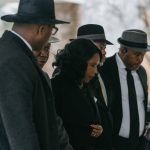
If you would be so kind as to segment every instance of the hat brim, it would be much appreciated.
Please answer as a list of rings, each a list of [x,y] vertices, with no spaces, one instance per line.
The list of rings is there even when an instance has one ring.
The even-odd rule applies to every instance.
[[[114,44],[107,40],[103,40],[105,41],[107,45],[114,45]]]
[[[135,51],[139,52],[143,52],[146,51],[144,52],[150,51],[150,46],[148,45],[147,44],[147,48],[145,48],[133,47],[126,44],[122,43],[122,38],[118,38],[117,40],[119,44],[120,44],[126,47],[134,50]]]
[[[22,16],[15,14],[13,15],[5,15],[1,17],[1,20],[3,20],[7,22],[11,22],[24,23],[33,24],[31,23],[42,24],[47,24],[51,25],[58,24],[68,24],[70,23],[65,21],[48,18],[40,17],[41,18],[37,17],[26,16]]]
[[[107,45],[115,45],[109,41],[105,39],[96,39],[84,38],[87,39],[94,41],[102,41],[106,42]],[[71,41],[76,40],[74,39],[68,39]],[[75,39],[80,39],[78,38],[77,38]]]

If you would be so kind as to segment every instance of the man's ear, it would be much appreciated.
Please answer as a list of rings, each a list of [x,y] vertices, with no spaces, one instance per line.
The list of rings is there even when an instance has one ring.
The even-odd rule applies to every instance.
[[[119,54],[121,58],[122,57],[123,59],[124,56],[124,54],[125,56],[128,51],[129,50],[125,47],[121,47],[119,50]]]
[[[122,55],[123,54],[126,54],[127,52],[128,51],[126,47],[123,47],[121,50]]]
[[[44,29],[45,31],[45,26],[43,25],[39,25],[38,27],[38,31],[37,29],[38,33],[43,33]]]
[[[45,30],[45,26],[43,25],[37,25],[36,29],[37,33],[38,34],[44,33],[42,32]]]
[[[126,47],[124,47],[124,52],[127,53],[127,51],[128,51]]]

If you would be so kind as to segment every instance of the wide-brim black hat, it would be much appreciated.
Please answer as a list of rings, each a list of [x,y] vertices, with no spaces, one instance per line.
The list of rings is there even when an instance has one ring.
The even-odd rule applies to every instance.
[[[54,1],[52,0],[20,0],[19,6],[17,14],[13,14],[2,16],[1,19],[8,22],[26,23],[33,24],[52,24],[52,25],[56,24],[60,24],[69,23],[67,22],[55,19],[55,14]]]
[[[77,39],[82,38],[88,39],[94,41],[103,41],[107,44],[109,45],[113,45],[113,43],[112,43],[106,39],[104,29],[102,26],[95,24],[88,24],[84,25],[78,28],[77,35]],[[75,39],[70,39],[71,41]]]
[[[136,29],[132,29],[130,30],[126,30],[122,33],[122,37],[118,38],[118,43],[126,47],[139,52],[145,52],[150,51],[150,47],[147,43],[147,35],[144,31]]]

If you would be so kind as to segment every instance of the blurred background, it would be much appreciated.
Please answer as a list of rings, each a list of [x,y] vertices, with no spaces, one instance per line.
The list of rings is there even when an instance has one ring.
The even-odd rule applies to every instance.
[[[44,67],[44,71],[48,72],[50,78],[53,71],[53,69],[51,65],[54,60],[54,56],[58,49],[62,49],[66,43],[68,43],[70,38],[76,38],[76,33],[79,26],[86,24],[99,24],[103,26],[105,30],[106,38],[115,44],[112,46],[107,46],[107,57],[112,55],[118,51],[119,45],[117,42],[117,38],[121,36],[123,30],[137,28],[143,30],[148,33],[148,39],[150,45],[150,0],[54,0],[55,4],[56,18],[63,20],[71,22],[69,25],[58,25],[59,31],[55,36],[61,40],[59,43],[53,43],[51,47],[50,57],[47,63]],[[16,13],[18,5],[19,0],[0,0],[0,16],[8,14]],[[147,72],[148,76],[148,83],[150,86],[150,51],[146,55],[142,64],[145,68]],[[10,29],[12,24],[0,21],[0,37],[5,29]],[[150,87],[149,92],[150,94]],[[150,97],[149,100],[150,103]]]

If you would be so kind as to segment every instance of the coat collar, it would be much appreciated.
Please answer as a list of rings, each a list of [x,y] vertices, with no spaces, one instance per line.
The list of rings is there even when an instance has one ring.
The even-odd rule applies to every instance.
[[[11,32],[17,36],[21,39],[22,39],[22,40],[28,47],[32,52],[32,47],[31,46],[22,36],[15,32],[16,31],[11,30],[10,32]]]
[[[40,75],[41,80],[47,84],[50,89],[51,89],[51,86],[48,81],[45,75],[39,66],[36,59],[33,54],[31,50],[27,45],[20,37],[13,33],[9,31],[5,31],[2,38],[6,39],[5,38],[12,40],[13,39],[18,46],[18,48],[19,46],[21,51],[22,49],[22,51],[26,56],[30,58],[31,61]]]

